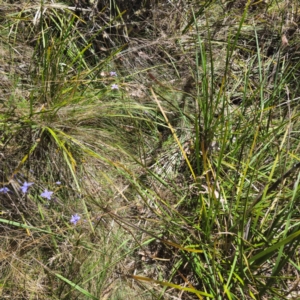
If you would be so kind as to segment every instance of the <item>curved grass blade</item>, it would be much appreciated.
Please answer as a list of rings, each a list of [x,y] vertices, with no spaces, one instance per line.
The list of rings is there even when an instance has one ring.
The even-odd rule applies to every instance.
[[[75,289],[77,290],[87,297],[88,297],[88,299],[98,300],[98,298],[94,296],[84,289],[79,286],[73,282],[69,280],[61,275],[57,273],[55,273],[55,276],[62,280],[71,286]]]
[[[156,280],[147,277],[132,275],[127,275],[125,276],[140,281],[145,281],[155,283],[157,283],[163,286],[178,289],[184,291],[193,293],[197,295],[198,296],[202,296],[211,298],[215,297],[213,295],[202,291],[197,290],[193,288],[183,287],[179,285],[168,282]],[[202,297],[199,299],[203,299]]]

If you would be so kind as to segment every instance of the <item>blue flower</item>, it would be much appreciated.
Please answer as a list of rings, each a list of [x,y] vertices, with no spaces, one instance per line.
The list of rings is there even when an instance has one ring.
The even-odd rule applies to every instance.
[[[21,189],[24,194],[27,193],[29,187],[35,183],[31,182],[27,182],[25,181],[21,187]]]
[[[61,183],[62,182],[59,181],[55,182],[57,185],[60,185]]]
[[[73,225],[77,225],[75,224],[80,220],[80,216],[77,214],[73,215],[72,216],[70,221]]]
[[[6,187],[2,187],[4,188],[0,188],[0,193],[8,193],[10,190]]]
[[[113,77],[117,76],[117,73],[114,71],[112,71],[109,73],[111,77]]]
[[[117,84],[112,84],[111,87],[112,90],[118,90],[119,88]]]
[[[53,193],[52,191],[48,191],[46,188],[45,191],[43,193],[42,192],[40,196],[49,200],[51,200],[51,197]]]

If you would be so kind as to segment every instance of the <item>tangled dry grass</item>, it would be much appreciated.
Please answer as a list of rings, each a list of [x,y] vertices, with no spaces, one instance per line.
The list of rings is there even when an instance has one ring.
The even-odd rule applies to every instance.
[[[134,1],[25,1],[2,1],[0,6],[1,44],[0,122],[1,202],[0,294],[3,299],[143,299],[297,299],[299,295],[299,174],[299,112],[299,10],[297,1]]]

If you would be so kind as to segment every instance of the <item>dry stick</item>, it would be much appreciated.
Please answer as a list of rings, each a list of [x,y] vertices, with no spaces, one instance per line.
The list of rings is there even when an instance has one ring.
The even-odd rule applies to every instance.
[[[279,178],[270,186],[266,189],[268,190],[266,192],[264,188],[263,190],[256,198],[249,208],[247,209],[246,214],[247,215],[248,215],[256,204],[260,202],[264,194],[266,194],[276,189],[279,184],[285,179],[290,176],[293,172],[300,168],[300,162],[299,162],[295,164],[294,164],[292,168],[291,168]]]
[[[150,90],[154,99],[158,106],[168,126],[171,131],[174,138],[189,168],[194,181],[196,181],[196,176],[188,158],[186,153],[183,148],[180,141],[179,140],[174,129],[168,119],[167,116],[155,94],[152,88],[150,88]]]

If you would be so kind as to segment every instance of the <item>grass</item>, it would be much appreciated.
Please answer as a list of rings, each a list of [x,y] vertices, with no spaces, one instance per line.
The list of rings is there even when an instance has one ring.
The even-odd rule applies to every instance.
[[[259,2],[241,1],[226,3],[219,1],[188,1],[151,4],[146,1],[137,9],[123,7],[124,2],[112,1],[103,8],[99,1],[77,8],[68,3],[33,2],[21,1],[18,6],[2,1],[0,29],[1,75],[0,144],[1,166],[0,207],[1,257],[0,294],[3,299],[296,299],[299,295],[299,162],[298,47],[299,38],[297,1],[279,1]]]

